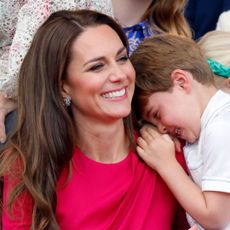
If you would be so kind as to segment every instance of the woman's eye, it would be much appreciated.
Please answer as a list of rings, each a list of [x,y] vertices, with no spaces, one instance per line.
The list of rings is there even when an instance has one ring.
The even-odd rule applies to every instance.
[[[102,64],[96,64],[89,68],[89,71],[96,71],[101,69],[101,67],[102,69],[104,65]]]
[[[123,56],[118,59],[118,61],[125,62],[130,58],[126,55]]]

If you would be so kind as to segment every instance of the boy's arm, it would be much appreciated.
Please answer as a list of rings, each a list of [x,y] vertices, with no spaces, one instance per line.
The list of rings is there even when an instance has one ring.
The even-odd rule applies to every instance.
[[[168,135],[162,135],[149,128],[141,131],[143,138],[138,138],[137,143],[138,143],[137,152],[146,162],[149,165],[159,173],[181,205],[196,221],[206,228],[222,229],[230,220],[230,193],[216,192],[202,192],[200,188],[190,179],[175,158],[175,150],[174,143]]]
[[[205,228],[221,229],[229,222],[230,218],[230,193],[212,192],[202,192],[200,188],[187,176],[176,160],[166,167],[162,166],[157,170],[161,176],[175,196],[187,212],[199,223]]]

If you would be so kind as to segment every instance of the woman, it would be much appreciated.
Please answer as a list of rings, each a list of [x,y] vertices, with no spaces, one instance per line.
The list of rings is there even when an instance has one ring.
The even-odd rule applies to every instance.
[[[173,229],[186,229],[186,223],[183,215],[178,223],[181,225],[175,225],[176,212],[179,206],[159,176],[139,159],[134,151],[135,147],[135,137],[130,113],[135,81],[135,73],[128,57],[128,47],[126,38],[118,24],[111,18],[102,14],[86,10],[72,12],[68,11],[62,11],[52,14],[36,33],[31,46],[23,62],[19,76],[18,107],[18,117],[17,128],[6,151],[1,154],[0,169],[0,177],[4,178],[3,195],[3,207],[2,222],[3,230],[12,229],[138,229]]]
[[[26,0],[22,1],[15,0],[11,3],[7,0],[3,0],[0,6],[0,11],[3,12],[0,22],[0,37],[6,38],[6,42],[8,46],[12,43],[10,47],[1,46],[0,51],[0,143],[4,143],[6,139],[4,123],[5,117],[9,112],[15,109],[15,104],[13,99],[17,98],[16,88],[19,69],[23,59],[31,43],[33,36],[37,29],[51,13],[61,10],[91,9],[111,15],[118,21],[123,28],[129,40],[129,53],[131,54],[146,37],[150,37],[159,32],[165,32],[187,36],[192,36],[189,27],[184,18],[183,13],[184,7],[186,0],[179,0],[173,1],[163,0],[124,0],[78,0],[70,0],[66,1],[60,0],[51,1],[47,0]],[[11,118],[7,123],[12,123]]]

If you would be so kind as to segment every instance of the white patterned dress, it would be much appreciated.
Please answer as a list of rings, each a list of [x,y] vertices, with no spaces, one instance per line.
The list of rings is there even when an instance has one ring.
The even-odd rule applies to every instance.
[[[59,10],[91,9],[107,14],[112,16],[112,4],[110,0],[1,0],[0,3],[0,91],[4,92],[9,97],[13,98],[17,97],[16,92],[17,76],[20,66],[33,38],[34,34],[40,25],[47,19],[50,14]]]

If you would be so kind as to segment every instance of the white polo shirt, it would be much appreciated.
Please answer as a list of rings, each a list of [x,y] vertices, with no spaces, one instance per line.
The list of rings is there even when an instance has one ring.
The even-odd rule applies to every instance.
[[[199,139],[195,143],[191,144],[186,144],[184,148],[185,159],[191,176],[195,183],[199,185],[202,191],[210,191],[225,192],[230,193],[230,95],[220,90],[211,98],[201,118],[201,131]],[[230,220],[229,223],[223,230],[230,230]],[[188,217],[189,223],[193,225],[194,223],[191,217]],[[199,229],[203,229],[201,226]]]

